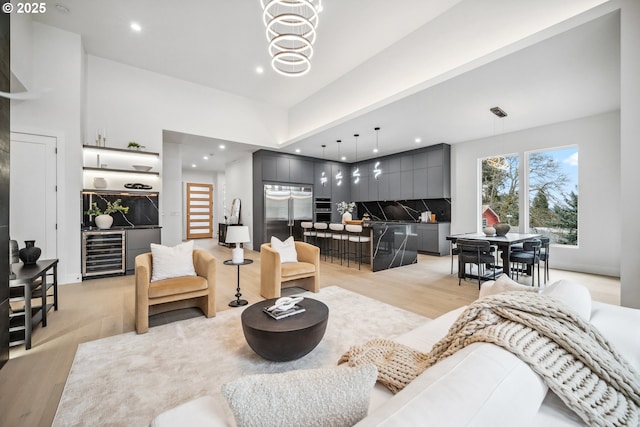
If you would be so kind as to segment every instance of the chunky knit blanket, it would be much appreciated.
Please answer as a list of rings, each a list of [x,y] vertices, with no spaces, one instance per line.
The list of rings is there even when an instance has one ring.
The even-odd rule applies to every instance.
[[[395,393],[400,390],[427,368],[468,345],[477,342],[486,342],[501,346],[517,356],[531,367],[561,399],[590,426],[640,426],[640,376],[590,323],[583,320],[572,310],[558,300],[548,296],[527,292],[512,292],[485,297],[474,302],[465,310],[451,327],[447,335],[432,347],[430,353],[423,353],[389,340],[373,340],[361,346],[353,347],[343,355],[338,363],[347,363],[352,366],[372,363],[377,366],[379,373],[378,380]]]

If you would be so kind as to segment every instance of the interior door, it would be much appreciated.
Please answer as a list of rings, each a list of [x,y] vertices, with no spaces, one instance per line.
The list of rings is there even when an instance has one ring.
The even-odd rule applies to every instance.
[[[213,184],[186,183],[187,190],[186,223],[186,234],[188,239],[213,238]]]
[[[40,247],[42,251],[40,259],[52,259],[57,258],[57,174],[56,152],[57,138],[48,136],[11,132],[10,137],[10,238],[17,241],[20,248],[24,247],[24,240],[35,240],[35,246]]]

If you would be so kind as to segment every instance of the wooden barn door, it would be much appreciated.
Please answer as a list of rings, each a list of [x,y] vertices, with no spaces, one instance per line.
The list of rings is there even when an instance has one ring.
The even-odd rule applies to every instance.
[[[207,184],[187,183],[187,191],[186,204],[187,202],[186,229],[187,239],[213,238],[213,184]]]

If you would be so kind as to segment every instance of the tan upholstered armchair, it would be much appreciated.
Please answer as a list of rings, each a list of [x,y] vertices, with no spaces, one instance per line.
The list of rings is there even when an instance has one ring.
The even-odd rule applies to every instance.
[[[261,295],[265,298],[277,298],[281,296],[282,282],[295,282],[290,284],[293,286],[299,286],[313,292],[319,292],[319,271],[320,251],[318,247],[307,243],[296,241],[295,244],[298,262],[281,264],[280,254],[271,248],[271,243],[266,243],[261,245],[260,257],[261,265]]]
[[[146,333],[149,327],[149,315],[187,307],[199,307],[207,318],[215,315],[215,285],[216,259],[210,253],[200,250],[193,250],[193,257],[194,268],[197,276],[178,277],[151,282],[152,272],[152,253],[139,254],[135,259],[135,279],[136,283],[135,306],[135,319],[137,334]]]

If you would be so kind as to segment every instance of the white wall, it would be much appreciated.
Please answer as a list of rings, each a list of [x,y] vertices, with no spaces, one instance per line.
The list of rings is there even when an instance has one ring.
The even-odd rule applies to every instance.
[[[15,46],[12,39],[12,57],[33,56],[29,59],[21,58],[20,64],[31,64],[32,84],[34,88],[46,88],[50,90],[37,99],[28,101],[11,101],[11,130],[16,132],[35,133],[57,137],[58,153],[58,210],[57,215],[58,231],[57,235],[59,264],[58,271],[60,283],[77,282],[81,277],[80,236],[81,210],[80,193],[82,188],[81,111],[82,98],[81,87],[84,53],[79,35],[61,30],[45,25],[33,22],[32,26],[31,49],[22,50],[19,43]],[[29,70],[21,70],[28,75]]]
[[[245,248],[254,249],[253,244],[254,240],[253,227],[253,189],[252,185],[253,175],[253,169],[252,165],[253,159],[252,154],[246,154],[245,156],[237,160],[226,165],[225,180],[226,184],[225,201],[227,207],[231,207],[231,201],[235,198],[241,199],[241,211],[240,220],[243,225],[249,226],[251,242],[244,245]]]
[[[621,192],[623,203],[620,219],[625,228],[622,236],[621,273],[621,304],[629,307],[640,308],[640,246],[637,241],[640,236],[640,200],[638,196],[638,185],[640,181],[640,168],[638,162],[640,158],[640,146],[638,142],[640,135],[640,2],[636,0],[623,0],[621,12],[621,166],[620,174]]]
[[[452,233],[480,231],[479,159],[507,153],[517,153],[524,159],[524,152],[576,144],[579,148],[579,210],[578,227],[579,247],[555,246],[551,248],[551,267],[556,268],[617,276],[620,272],[620,244],[622,225],[620,219],[621,204],[619,171],[620,165],[620,115],[618,111],[605,114],[546,126],[453,145],[451,161],[452,167]]]
[[[181,153],[179,144],[164,142],[162,149],[163,154],[162,161],[162,168],[163,192],[159,195],[161,208],[160,223],[162,227],[162,244],[169,246],[174,246],[181,243],[183,234],[182,231],[183,206],[182,199],[182,176]]]

